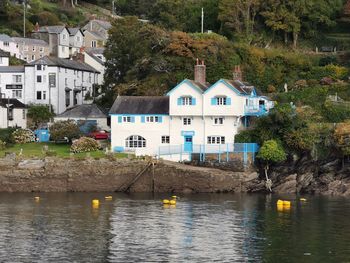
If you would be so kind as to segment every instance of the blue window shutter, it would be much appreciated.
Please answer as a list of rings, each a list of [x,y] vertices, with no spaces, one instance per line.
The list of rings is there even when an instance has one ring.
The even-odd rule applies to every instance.
[[[135,117],[133,115],[131,118],[131,123],[135,123]]]
[[[216,98],[214,97],[215,98],[211,98],[211,105],[216,105]]]
[[[145,123],[145,116],[141,116],[141,122],[144,123]]]
[[[192,98],[192,105],[196,105],[196,98]]]
[[[177,105],[182,105],[182,98],[181,97],[177,99]]]
[[[226,98],[226,103],[227,105],[231,105],[231,98]]]
[[[158,118],[158,122],[161,123],[162,123],[162,116],[159,116]]]
[[[121,123],[122,121],[122,116],[118,116],[118,123]]]

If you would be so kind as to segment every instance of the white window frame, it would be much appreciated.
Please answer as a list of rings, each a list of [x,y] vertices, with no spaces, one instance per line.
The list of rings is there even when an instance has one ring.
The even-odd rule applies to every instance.
[[[36,51],[36,47],[34,45],[32,48],[33,53],[34,52]]]
[[[22,99],[23,94],[22,91],[23,90],[12,90],[12,98],[21,99]]]
[[[183,125],[188,126],[192,124],[192,118],[186,117],[184,117],[183,120]]]
[[[92,40],[91,43],[91,47],[97,47],[97,41],[96,40]]]
[[[220,96],[216,97],[216,105],[227,105],[227,98],[223,96]]]
[[[40,53],[44,53],[44,47],[39,47],[39,51]]]
[[[215,117],[213,120],[213,125],[223,125],[224,123],[224,117]]]
[[[145,120],[146,120],[147,123],[158,123],[159,121],[159,116],[146,116]]]
[[[165,136],[161,136],[161,143],[164,144],[170,144],[170,136],[166,135]]]
[[[186,96],[182,97],[181,96],[182,105],[193,105],[193,102],[192,97]]]
[[[34,53],[31,57],[31,60],[34,61],[35,60],[35,56]]]
[[[13,75],[13,80],[14,84],[22,83],[22,75]]]
[[[131,116],[123,116],[122,118],[122,122],[125,123],[131,123]]]
[[[137,135],[131,135],[125,139],[125,144],[126,148],[145,148],[146,146],[146,139],[144,137]]]
[[[207,136],[207,144],[225,144],[225,136]]]

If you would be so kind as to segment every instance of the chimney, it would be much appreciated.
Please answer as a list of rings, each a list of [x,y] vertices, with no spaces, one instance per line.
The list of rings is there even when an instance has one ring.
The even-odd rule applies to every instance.
[[[243,80],[243,76],[240,65],[236,65],[234,68],[233,73],[233,80],[237,80],[242,82]]]
[[[85,57],[83,53],[76,53],[73,57],[72,55],[72,59],[75,61],[79,61],[78,62],[84,63],[84,57]]]
[[[203,60],[202,59],[201,64],[198,59],[198,57],[196,60],[196,64],[194,68],[194,81],[199,83],[203,85],[207,84],[206,83],[206,67]]]

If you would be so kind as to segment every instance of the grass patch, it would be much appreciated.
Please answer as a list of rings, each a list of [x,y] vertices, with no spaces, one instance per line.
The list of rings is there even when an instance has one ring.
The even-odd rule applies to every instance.
[[[45,157],[45,153],[43,151],[43,146],[48,145],[50,151],[55,153],[55,156],[64,158],[71,157],[70,148],[70,144],[41,143],[29,143],[27,144],[16,144],[5,149],[0,151],[0,157],[4,157],[6,151],[7,152],[16,153],[17,155],[22,151],[22,156],[27,157]],[[89,153],[91,157],[96,158],[102,158],[106,156],[104,151],[100,150],[101,151],[95,151]],[[79,153],[71,155],[75,158],[85,158],[87,155],[87,153]],[[128,154],[120,153],[116,153],[113,157],[120,158],[126,158]]]

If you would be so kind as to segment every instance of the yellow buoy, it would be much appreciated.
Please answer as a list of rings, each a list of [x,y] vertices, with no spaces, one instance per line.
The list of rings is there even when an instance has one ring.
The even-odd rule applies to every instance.
[[[169,204],[171,202],[167,199],[164,199],[163,202],[163,204]]]
[[[278,200],[277,203],[277,205],[283,205],[284,201],[283,203],[283,200]]]
[[[175,199],[179,198],[178,197],[174,195],[170,198]]]
[[[291,206],[291,202],[289,201],[283,201],[283,206],[287,206],[287,207]]]
[[[99,200],[97,199],[93,199],[92,202],[93,207],[94,206],[98,206],[99,204]]]
[[[40,197],[39,196],[35,196],[34,199],[36,201],[40,201]]]
[[[111,196],[107,196],[106,195],[105,200],[112,200],[114,198]]]
[[[300,201],[306,201],[308,200],[304,198],[300,198]]]
[[[176,205],[176,200],[170,200],[169,203],[171,205]]]

